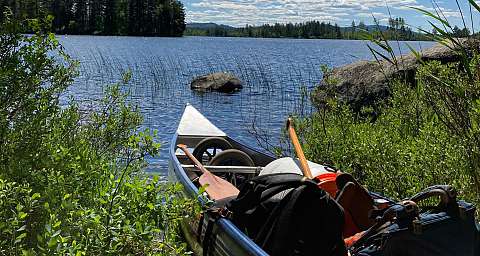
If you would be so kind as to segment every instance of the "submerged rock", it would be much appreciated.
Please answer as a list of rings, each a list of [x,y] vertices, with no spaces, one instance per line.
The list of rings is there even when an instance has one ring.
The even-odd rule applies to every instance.
[[[218,72],[194,78],[191,84],[191,90],[208,91],[233,92],[242,89],[243,87],[241,80],[236,77],[232,74],[224,72]]]
[[[355,111],[359,111],[363,106],[370,106],[376,102],[384,99],[390,96],[389,82],[395,79],[400,79],[410,84],[415,84],[415,74],[420,62],[413,54],[409,54],[397,57],[398,64],[395,65],[385,60],[379,62],[375,61],[362,61],[336,68],[324,75],[324,79],[316,89],[312,92],[311,99],[314,105],[318,108],[322,108],[329,98],[334,96],[338,100],[351,106]],[[436,60],[445,63],[456,62],[460,60],[460,55],[458,51],[454,50],[457,47],[449,47],[438,44],[430,48],[421,52],[421,61],[427,61]],[[461,43],[469,50],[478,49],[479,44],[478,41],[467,41],[465,40]]]

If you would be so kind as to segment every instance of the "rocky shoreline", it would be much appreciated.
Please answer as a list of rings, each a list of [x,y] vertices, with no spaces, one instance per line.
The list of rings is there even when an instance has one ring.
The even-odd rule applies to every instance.
[[[329,98],[335,97],[338,100],[351,106],[354,110],[358,111],[364,106],[370,106],[381,100],[385,99],[391,95],[390,87],[389,85],[392,80],[399,79],[409,84],[415,85],[415,77],[416,71],[421,63],[435,60],[444,63],[458,62],[461,57],[458,46],[437,44],[431,48],[421,51],[421,56],[419,60],[413,53],[397,57],[397,66],[385,60],[378,61],[361,61],[344,66],[335,68],[325,74],[321,83],[312,91],[311,100],[315,107],[322,108]],[[479,41],[465,40],[460,42],[468,51],[479,50]]]

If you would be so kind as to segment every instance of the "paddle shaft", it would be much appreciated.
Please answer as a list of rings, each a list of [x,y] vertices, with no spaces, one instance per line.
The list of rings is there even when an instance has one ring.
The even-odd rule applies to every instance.
[[[187,156],[189,159],[193,161],[193,162],[201,172],[205,174],[206,173],[210,173],[200,162],[200,161],[193,156],[189,151],[186,145],[182,144],[178,144],[177,147],[181,149]]]
[[[308,165],[307,159],[306,159],[303,151],[293,125],[293,120],[292,118],[288,118],[287,123],[287,127],[289,134],[295,149],[295,151],[300,162],[300,166],[303,173],[307,178],[312,179],[314,178],[312,174]]]

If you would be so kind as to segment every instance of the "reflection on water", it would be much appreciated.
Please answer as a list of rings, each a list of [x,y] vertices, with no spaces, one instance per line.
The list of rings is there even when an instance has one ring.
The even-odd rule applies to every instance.
[[[131,101],[139,105],[145,117],[144,127],[158,130],[163,145],[161,155],[154,159],[149,159],[151,166],[149,170],[164,173],[168,158],[168,147],[186,103],[191,103],[221,129],[231,136],[250,145],[257,146],[251,134],[253,121],[261,131],[270,134],[270,143],[276,144],[285,119],[293,110],[312,111],[310,104],[302,99],[302,88],[312,89],[321,79],[320,65],[324,64],[331,67],[343,65],[362,59],[372,59],[365,42],[359,41],[333,40],[265,39],[237,38],[213,38],[195,37],[173,38],[111,37],[93,36],[69,36],[60,38],[61,43],[72,57],[80,61],[80,74],[68,94],[87,105],[102,96],[102,88],[106,85],[119,81],[122,73],[128,70],[132,71],[132,80],[124,90],[130,92]],[[218,71],[228,71],[238,76],[244,83],[243,91],[232,94],[191,92],[189,83],[195,76]],[[430,42],[415,42],[410,44],[418,49],[432,46]],[[402,53],[408,52],[408,48],[402,43]]]

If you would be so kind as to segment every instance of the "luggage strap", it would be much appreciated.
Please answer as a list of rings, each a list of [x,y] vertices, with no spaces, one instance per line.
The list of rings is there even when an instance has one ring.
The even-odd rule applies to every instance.
[[[199,240],[200,240],[200,236],[205,216],[209,216],[207,223],[203,241],[197,241],[202,243],[203,253],[204,256],[208,255],[209,250],[213,239],[212,238],[213,228],[215,223],[221,218],[230,218],[232,214],[231,210],[230,212],[226,207],[219,208],[221,207],[212,207],[207,209],[206,209],[200,221],[197,233],[199,234],[198,239]],[[208,212],[208,215],[204,214]]]
[[[419,210],[418,206],[414,201],[407,200],[397,204],[393,205],[382,212],[382,210],[374,211],[372,213],[376,219],[376,223],[361,236],[351,247],[352,251],[355,251],[363,246],[367,242],[372,238],[377,236],[377,234],[381,233],[381,230],[387,222],[400,221],[413,222],[413,220],[419,216]]]

